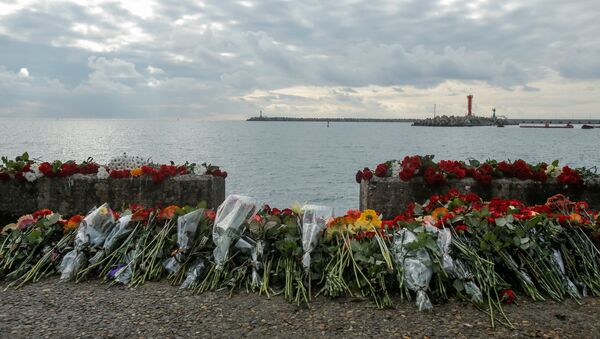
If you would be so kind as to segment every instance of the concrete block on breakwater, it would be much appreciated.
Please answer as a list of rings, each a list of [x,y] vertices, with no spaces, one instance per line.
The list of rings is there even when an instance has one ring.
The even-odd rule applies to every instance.
[[[30,213],[43,208],[48,208],[66,215],[75,214],[86,214],[92,207],[108,202],[112,208],[119,209],[125,208],[131,204],[138,204],[149,207],[160,205],[197,205],[201,200],[205,200],[210,208],[217,208],[225,199],[225,178],[208,175],[181,175],[170,178],[160,183],[155,183],[147,176],[119,179],[98,179],[96,175],[87,175],[77,174],[70,177],[52,178],[43,177],[33,182],[11,180],[4,182],[0,182],[0,214],[14,216]]]
[[[405,182],[396,177],[392,178],[382,178],[374,176],[370,181],[363,181],[360,185],[360,209],[374,209],[383,214],[385,218],[390,218],[402,212],[410,202],[424,203],[432,194],[442,194],[454,187],[462,193],[474,192],[485,200],[489,200],[494,197],[509,199],[519,199],[529,204],[544,204],[549,196],[561,193],[575,201],[583,200],[588,202],[591,208],[600,210],[600,179],[588,180],[584,187],[567,187],[558,183],[552,179],[545,183],[529,180],[507,179],[495,179],[491,185],[482,185],[471,178],[449,180],[447,184],[442,186],[431,186],[424,182],[423,178],[417,177]]]

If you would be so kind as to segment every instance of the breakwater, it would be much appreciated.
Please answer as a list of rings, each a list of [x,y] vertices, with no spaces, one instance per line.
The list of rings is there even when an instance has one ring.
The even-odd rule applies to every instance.
[[[252,122],[262,121],[263,122],[386,122],[409,123],[414,123],[423,119],[413,118],[311,118],[289,117],[252,117],[245,120]],[[512,119],[508,118],[504,120],[507,125],[515,125],[527,123],[530,124],[542,124],[546,123],[553,124],[565,124],[569,123],[574,124],[600,124],[600,119],[567,119],[563,118],[559,119],[550,119],[530,118]]]

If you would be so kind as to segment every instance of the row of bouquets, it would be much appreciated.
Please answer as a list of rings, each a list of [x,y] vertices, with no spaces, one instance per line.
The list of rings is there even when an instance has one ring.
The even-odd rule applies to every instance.
[[[413,203],[401,216],[383,222],[375,211],[349,211],[343,216],[334,217],[332,207],[309,205],[281,211],[267,206],[260,208],[252,197],[230,195],[215,212],[206,208],[169,206],[163,209],[145,209],[138,206],[117,214],[106,204],[92,210],[80,220],[63,220],[61,216],[48,210],[36,212],[27,223],[17,223],[3,230],[0,251],[0,274],[15,288],[57,273],[62,280],[79,281],[97,276],[109,283],[133,286],[166,278],[174,285],[199,292],[227,288],[233,291],[243,289],[269,295],[283,294],[290,301],[307,304],[314,293],[332,297],[370,298],[379,307],[392,306],[391,295],[398,294],[402,300],[415,300],[419,310],[432,309],[432,303],[454,297],[469,301],[490,315],[492,321],[512,326],[501,305],[514,302],[519,293],[535,300],[572,298],[578,301],[587,295],[600,295],[600,255],[591,235],[598,230],[598,214],[581,204],[564,199],[541,206],[527,206],[515,200],[484,202],[478,197],[450,193],[445,196],[436,196],[421,205]]]

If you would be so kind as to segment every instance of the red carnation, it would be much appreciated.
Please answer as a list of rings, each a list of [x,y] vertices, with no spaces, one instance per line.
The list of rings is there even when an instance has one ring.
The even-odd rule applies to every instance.
[[[363,174],[362,171],[359,170],[356,174],[355,177],[356,182],[360,184],[363,178]]]
[[[373,174],[369,168],[367,167],[366,166],[363,170],[362,175],[363,179],[367,181],[370,181],[373,176]]]
[[[513,290],[509,289],[503,289],[499,291],[500,300],[504,303],[507,304],[512,304],[516,299],[516,295]]]
[[[468,226],[464,225],[457,225],[459,226],[455,226],[454,228],[457,233],[460,232],[466,232],[468,230]]]
[[[388,171],[389,167],[387,163],[382,163],[376,166],[375,175],[379,177],[387,177],[388,175]]]
[[[48,209],[41,209],[43,210],[39,210],[33,213],[33,215],[32,215],[35,220],[38,220],[43,217],[47,215],[49,215],[53,213],[54,212]]]
[[[54,175],[54,173],[52,165],[47,162],[43,162],[45,163],[40,164],[38,168],[40,172],[42,172],[44,176],[49,177],[55,176]]]

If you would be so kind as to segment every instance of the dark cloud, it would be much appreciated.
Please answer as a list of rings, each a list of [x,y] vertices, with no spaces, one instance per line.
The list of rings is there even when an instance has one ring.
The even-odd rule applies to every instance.
[[[328,92],[330,106],[360,105],[363,110],[392,109],[384,104],[357,97],[357,88],[368,86],[390,87],[405,99],[409,95],[404,87],[431,88],[451,79],[468,85],[479,81],[506,90],[539,91],[539,85],[531,85],[555,73],[569,81],[596,81],[600,79],[600,40],[597,35],[600,25],[595,15],[600,9],[598,1],[478,1],[426,0],[357,2],[351,0],[329,1],[182,1],[166,0],[125,3],[99,0],[91,2],[40,2],[0,15],[0,76],[16,85],[0,93],[0,115],[20,111],[40,115],[156,116],[174,114],[208,116],[257,111],[262,104],[241,98],[257,91],[265,91],[264,102],[269,102],[270,91],[298,86],[338,88]],[[299,105],[314,99],[280,94],[278,104]],[[20,68],[27,68],[30,79],[18,79]]]

